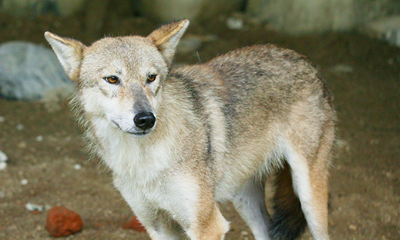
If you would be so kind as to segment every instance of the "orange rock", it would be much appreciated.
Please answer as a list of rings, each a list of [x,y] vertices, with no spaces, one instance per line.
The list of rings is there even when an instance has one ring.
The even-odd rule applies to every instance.
[[[55,237],[59,237],[66,236],[73,234],[81,230],[83,226],[83,223],[81,218],[77,213],[66,208],[61,206],[55,206],[50,209],[47,217],[46,228],[49,233]]]
[[[144,232],[146,231],[144,227],[139,221],[135,215],[132,219],[132,220],[125,224],[124,228],[127,229],[132,229],[139,232]]]

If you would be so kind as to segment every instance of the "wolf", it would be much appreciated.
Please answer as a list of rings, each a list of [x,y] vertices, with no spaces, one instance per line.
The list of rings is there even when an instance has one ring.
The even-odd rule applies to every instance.
[[[229,228],[229,224],[220,211],[218,203],[231,201],[238,212],[251,229],[255,239],[294,239],[300,236],[307,225],[315,239],[328,240],[328,173],[335,136],[336,117],[326,85],[315,67],[304,57],[296,52],[269,44],[246,47],[217,57],[206,63],[172,69],[171,65],[179,41],[189,25],[189,20],[180,20],[160,27],[147,36],[105,37],[88,46],[76,40],[64,38],[46,31],[45,37],[50,44],[70,79],[76,83],[77,93],[73,101],[79,110],[81,123],[85,128],[90,147],[113,172],[113,183],[146,229],[152,239],[223,239]],[[273,198],[273,215],[268,212],[265,202],[265,181],[273,175],[276,189]]]

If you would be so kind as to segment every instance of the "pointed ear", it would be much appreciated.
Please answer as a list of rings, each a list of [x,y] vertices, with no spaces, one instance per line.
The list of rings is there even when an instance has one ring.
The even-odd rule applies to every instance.
[[[186,30],[189,24],[189,20],[184,20],[179,21],[169,24],[165,25],[154,31],[150,34],[147,38],[154,42],[157,47],[165,59],[169,67],[171,65],[174,55],[176,51],[176,47],[180,39]]]
[[[67,38],[63,38],[54,34],[49,32],[45,32],[44,36],[51,46],[64,69],[70,79],[75,82],[78,81],[79,73],[82,60],[83,56],[83,52],[86,46],[80,42],[72,39]]]

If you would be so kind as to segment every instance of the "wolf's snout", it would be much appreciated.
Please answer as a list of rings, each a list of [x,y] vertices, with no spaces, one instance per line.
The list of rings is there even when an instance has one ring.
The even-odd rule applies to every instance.
[[[141,112],[134,116],[134,122],[137,127],[143,130],[146,130],[151,128],[154,126],[156,119],[152,112]]]

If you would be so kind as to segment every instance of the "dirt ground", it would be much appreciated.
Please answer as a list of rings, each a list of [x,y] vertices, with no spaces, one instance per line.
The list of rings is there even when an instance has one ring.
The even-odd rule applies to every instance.
[[[187,33],[203,36],[214,35],[216,40],[204,43],[198,53],[178,55],[174,61],[178,63],[192,63],[205,62],[213,57],[239,47],[253,44],[270,43],[293,49],[307,56],[317,65],[334,95],[334,104],[338,113],[339,147],[331,168],[329,218],[331,239],[400,239],[400,49],[358,33],[338,33],[293,37],[268,30],[268,25],[246,23],[244,30],[229,30],[225,25],[225,16],[197,24],[191,24]],[[112,186],[110,173],[95,159],[89,160],[81,140],[82,133],[71,114],[66,100],[53,102],[61,109],[48,108],[41,102],[28,102],[0,99],[0,149],[9,156],[8,167],[0,172],[0,239],[53,239],[45,229],[47,211],[31,212],[24,207],[26,203],[55,206],[62,205],[80,213],[84,223],[83,231],[65,239],[148,239],[147,234],[121,228],[133,215],[121,196]],[[88,31],[82,14],[67,18],[60,18],[50,15],[39,17],[14,18],[5,14],[0,14],[0,43],[15,40],[23,40],[46,45],[42,32],[49,30],[60,35],[76,38],[88,44],[100,37],[133,34],[148,35],[158,24],[139,17],[119,18],[118,14],[110,13],[99,32]],[[250,231],[230,204],[221,206],[224,216],[233,224],[225,239],[253,239]],[[302,239],[311,239],[311,235],[307,232]],[[78,171],[75,167],[76,163],[82,166]]]

